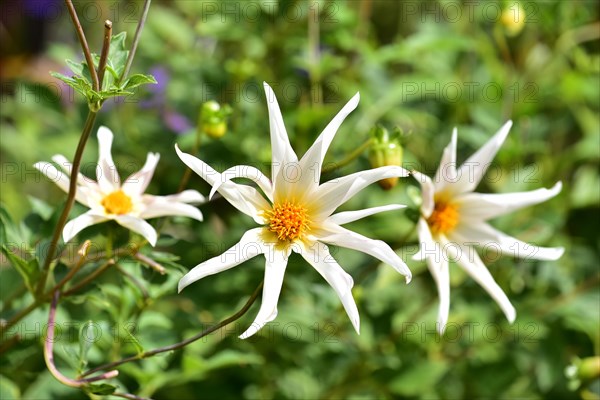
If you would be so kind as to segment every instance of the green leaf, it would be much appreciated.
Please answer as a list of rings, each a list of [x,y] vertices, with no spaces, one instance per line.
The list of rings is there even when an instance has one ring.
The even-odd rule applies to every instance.
[[[113,36],[111,40],[108,57],[107,58],[107,64],[114,72],[114,76],[116,81],[120,77],[124,70],[127,60],[129,52],[125,47],[126,32],[122,32]]]
[[[3,242],[1,249],[2,252],[22,276],[25,284],[29,290],[33,293],[35,289],[35,284],[38,280],[40,271],[38,261],[36,258],[27,261],[8,250]]]
[[[53,207],[52,207],[44,201],[32,196],[28,196],[28,199],[32,207],[33,211],[46,221],[50,219],[54,211]]]
[[[416,396],[423,392],[424,388],[430,388],[436,384],[448,370],[448,366],[445,362],[424,360],[420,363],[412,367],[396,378],[389,384],[389,388],[393,393],[405,396]]]
[[[98,395],[109,395],[115,392],[116,390],[116,386],[104,383],[100,384],[92,384],[86,387],[85,386],[85,391],[91,394]]]
[[[87,365],[87,356],[89,351],[93,344],[93,342],[88,339],[91,335],[89,333],[91,328],[92,330],[94,325],[92,320],[88,320],[80,329],[79,336],[79,344],[78,367],[78,373],[82,372]]]
[[[155,78],[151,75],[137,74],[133,74],[135,75],[130,76],[123,85],[124,90],[125,89],[131,89],[139,86],[145,84],[151,83],[156,84],[157,82]]]

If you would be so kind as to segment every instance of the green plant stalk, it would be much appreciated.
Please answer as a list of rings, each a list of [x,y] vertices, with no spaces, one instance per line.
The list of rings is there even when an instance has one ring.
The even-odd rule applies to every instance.
[[[145,0],[143,11],[137,26],[132,46],[128,56],[124,70],[119,79],[119,84],[128,75],[134,58],[144,25],[148,15],[149,7],[150,9],[151,0]]]
[[[80,379],[100,371],[105,370],[112,369],[123,364],[133,361],[146,358],[165,352],[176,350],[186,346],[231,323],[242,317],[247,312],[258,297],[264,284],[263,280],[259,285],[245,304],[239,311],[215,325],[203,330],[203,331],[196,335],[183,341],[170,345],[151,350],[113,362],[91,369],[79,376]]]
[[[64,0],[74,25],[86,60],[92,81],[92,86],[95,91],[99,91],[100,87],[99,82],[98,75],[94,67],[93,59],[82,27],[77,15],[76,11],[71,0]]]
[[[346,157],[339,162],[329,167],[322,168],[321,173],[324,174],[332,172],[345,166],[349,164],[361,155],[371,144],[372,140],[368,138],[365,142]]]
[[[97,112],[90,110],[83,129],[75,154],[73,161],[68,193],[67,200],[54,231],[52,239],[49,246],[48,251],[42,270],[42,274],[38,282],[36,289],[36,298],[40,297],[45,287],[50,268],[50,265],[54,257],[62,231],[65,225],[71,209],[74,204],[77,186],[77,179],[80,169],[81,161],[84,150],[97,116]]]

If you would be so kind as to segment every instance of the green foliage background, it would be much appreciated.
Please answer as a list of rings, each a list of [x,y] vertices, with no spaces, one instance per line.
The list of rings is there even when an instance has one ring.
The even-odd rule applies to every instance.
[[[340,128],[325,161],[338,162],[367,139],[369,129],[377,122],[412,133],[405,139],[405,166],[432,174],[455,125],[459,134],[459,163],[477,149],[509,118],[515,124],[478,192],[509,192],[548,187],[561,180],[564,188],[557,198],[494,221],[494,226],[531,244],[566,247],[564,256],[555,262],[514,259],[484,252],[487,266],[517,308],[517,321],[510,326],[493,300],[455,265],[451,265],[451,307],[448,331],[443,338],[434,333],[438,301],[435,285],[423,262],[410,261],[418,243],[411,219],[402,211],[368,218],[350,228],[393,245],[415,274],[410,286],[389,267],[353,250],[335,249],[335,258],[355,279],[354,293],[361,316],[361,335],[355,333],[333,290],[300,257],[292,257],[280,299],[278,318],[255,337],[243,342],[236,337],[253,321],[258,305],[235,324],[177,352],[124,365],[117,381],[120,388],[158,399],[225,398],[600,398],[600,381],[583,382],[579,387],[565,376],[565,369],[574,359],[600,355],[600,299],[598,261],[600,106],[599,7],[596,1],[523,1],[526,18],[522,31],[511,37],[496,13],[515,2],[280,1],[242,2],[188,1],[154,1],[132,71],[149,74],[161,67],[169,77],[156,88],[146,86],[124,101],[107,101],[98,120],[115,132],[113,155],[123,178],[141,167],[147,152],[160,152],[161,159],[148,193],[165,195],[175,193],[185,169],[172,148],[176,142],[187,152],[193,148],[200,105],[210,99],[229,104],[233,111],[225,137],[215,140],[202,135],[198,156],[221,171],[236,164],[251,164],[268,171],[270,156],[268,115],[261,82],[269,82],[277,94],[293,147],[301,155],[348,99],[359,90],[361,103]],[[235,312],[261,281],[264,259],[260,256],[229,271],[206,278],[176,295],[177,280],[191,267],[233,245],[254,222],[221,199],[200,206],[206,221],[172,218],[165,221],[157,247],[145,253],[168,268],[164,277],[130,259],[119,260],[119,267],[137,278],[147,290],[145,294],[115,267],[81,294],[62,301],[57,320],[71,323],[56,346],[57,363],[66,375],[74,376],[79,365],[79,330],[90,319],[102,334],[89,350],[86,362],[91,366],[183,339]],[[80,60],[80,50],[66,11],[49,22],[41,55],[45,71],[19,74],[11,81],[12,93],[3,97],[1,111],[2,202],[14,222],[14,236],[27,252],[43,251],[66,195],[31,166],[58,153],[72,158],[88,107],[78,95],[73,102],[46,70],[61,71],[65,58]],[[17,328],[23,339],[2,357],[1,398],[83,398],[84,393],[61,385],[44,368],[41,331],[47,318],[47,305],[29,315]],[[129,45],[141,10],[140,2],[77,2],[78,9],[95,6],[103,17],[81,17],[89,41],[99,52],[104,18],[113,20],[114,32],[127,31]],[[417,183],[407,177],[389,192],[373,185],[344,206],[344,210],[393,203],[412,204],[406,190]],[[3,319],[30,303],[20,278],[5,258],[0,269]],[[90,237],[101,248],[110,229],[122,245],[132,238],[115,224],[90,227],[75,238],[77,244]],[[98,149],[94,133],[84,155],[84,173],[92,177]],[[174,133],[165,116],[177,112],[193,123],[185,132]],[[370,167],[366,155],[335,173],[346,174]],[[194,175],[188,186],[207,195],[210,187]],[[57,280],[67,272],[64,264],[56,268]],[[100,261],[85,267],[89,274]],[[73,217],[85,210],[75,207]]]

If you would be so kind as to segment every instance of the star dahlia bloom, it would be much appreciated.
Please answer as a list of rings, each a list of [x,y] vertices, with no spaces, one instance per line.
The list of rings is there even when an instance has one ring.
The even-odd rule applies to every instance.
[[[331,256],[326,243],[357,250],[373,256],[393,267],[410,281],[411,273],[405,264],[388,245],[381,241],[371,239],[346,229],[342,225],[376,213],[405,207],[401,205],[390,205],[361,210],[332,213],[340,206],[368,185],[381,179],[408,175],[407,171],[397,166],[389,166],[363,171],[320,184],[319,179],[324,156],[338,128],[349,113],[356,108],[359,100],[358,92],[327,126],[311,147],[299,161],[290,144],[277,101],[270,85],[264,84],[269,113],[272,154],[272,181],[252,166],[235,166],[220,174],[198,158],[176,149],[183,162],[214,187],[212,193],[217,191],[237,209],[253,218],[259,227],[248,230],[237,244],[221,255],[208,260],[196,266],[179,281],[179,290],[204,277],[229,269],[259,254],[265,254],[266,261],[262,304],[254,322],[240,337],[244,339],[254,334],[277,315],[277,306],[288,258],[292,251],[298,253],[318,272],[337,293],[355,329],[359,333],[359,314],[351,292],[353,280]],[[249,178],[256,182],[262,193],[253,187],[232,182],[231,178]]]
[[[90,208],[89,211],[68,222],[63,229],[63,238],[66,243],[84,228],[112,219],[124,227],[142,235],[154,247],[158,236],[155,230],[145,219],[166,216],[186,216],[202,221],[202,214],[197,208],[187,203],[200,203],[204,201],[203,195],[194,190],[187,190],[175,195],[163,196],[148,195],[144,193],[151,180],[160,157],[159,153],[148,153],[146,161],[142,169],[128,177],[122,184],[111,155],[113,135],[109,129],[102,126],[97,133],[99,144],[99,158],[96,170],[97,182],[86,177],[80,173],[77,177],[76,201]],[[52,164],[47,162],[38,162],[34,166],[54,182],[64,191],[68,193],[72,165],[63,155],[56,155],[51,159],[60,166],[66,173],[59,170]]]
[[[448,318],[450,297],[449,272],[449,260],[453,260],[487,291],[498,304],[511,324],[516,316],[515,310],[506,295],[496,282],[476,252],[469,246],[475,244],[492,247],[503,253],[509,253],[516,257],[524,257],[545,260],[556,260],[564,253],[564,248],[544,248],[522,242],[499,231],[486,222],[487,220],[527,206],[540,203],[557,195],[563,186],[559,182],[550,189],[539,189],[527,192],[500,194],[487,194],[472,192],[481,180],[492,160],[506,138],[512,124],[509,120],[490,140],[466,161],[460,168],[456,169],[456,152],[457,132],[455,128],[450,143],[445,149],[439,166],[433,181],[428,177],[416,171],[412,173],[420,183],[422,191],[421,217],[417,226],[420,243],[420,249],[413,259],[426,260],[428,267],[436,282],[440,298],[439,311],[437,325],[439,332],[443,333]]]

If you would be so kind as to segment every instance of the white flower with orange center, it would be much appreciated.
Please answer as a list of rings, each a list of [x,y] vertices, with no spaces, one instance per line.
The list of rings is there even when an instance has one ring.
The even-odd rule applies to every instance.
[[[252,218],[260,227],[248,230],[237,244],[221,255],[208,260],[196,266],[179,281],[179,290],[204,277],[229,269],[259,254],[265,254],[266,262],[262,303],[255,321],[240,337],[244,339],[254,334],[277,315],[277,305],[289,256],[292,251],[298,253],[317,270],[338,295],[355,329],[359,333],[359,314],[351,292],[353,280],[332,257],[325,243],[353,249],[369,254],[390,265],[406,277],[406,282],[410,281],[411,273],[405,264],[385,242],[371,239],[346,229],[342,225],[376,213],[402,208],[402,205],[390,205],[355,211],[348,211],[332,214],[336,209],[368,185],[384,178],[407,176],[408,172],[401,167],[391,166],[363,171],[320,184],[319,179],[324,156],[338,128],[349,113],[358,105],[359,97],[358,92],[327,126],[315,142],[300,160],[291,147],[276,98],[270,86],[264,83],[269,112],[272,155],[272,182],[256,168],[249,166],[237,166],[219,173],[199,159],[176,148],[181,160],[212,186],[211,196],[216,190],[235,207]],[[232,178],[248,178],[256,182],[262,193],[253,187],[232,182]]]
[[[492,160],[507,136],[512,123],[508,121],[497,133],[458,169],[456,163],[456,153],[457,131],[453,131],[451,142],[445,149],[439,166],[433,181],[425,175],[415,171],[411,172],[421,185],[422,191],[421,217],[417,226],[420,242],[420,250],[413,258],[421,260],[425,259],[429,269],[436,282],[440,298],[437,326],[439,331],[443,332],[448,319],[450,300],[449,261],[454,261],[482,286],[498,304],[510,322],[514,321],[516,312],[506,295],[494,279],[475,250],[471,246],[475,244],[495,249],[501,253],[543,260],[556,260],[564,253],[564,248],[545,248],[524,243],[499,231],[485,221],[524,207],[542,202],[555,196],[562,190],[560,181],[550,189],[540,189],[527,192],[500,194],[486,194],[472,192],[481,180]]]
[[[188,203],[197,204],[203,202],[205,198],[195,190],[187,190],[175,195],[159,196],[144,194],[151,180],[160,157],[158,153],[149,153],[142,169],[128,177],[122,184],[111,154],[113,135],[109,129],[103,126],[98,129],[99,155],[98,165],[96,169],[97,181],[92,180],[79,173],[77,179],[76,200],[91,210],[68,222],[63,229],[63,238],[66,243],[85,228],[111,219],[124,227],[142,235],[153,247],[157,242],[157,232],[145,219],[166,216],[186,216],[202,221],[201,211]],[[64,173],[48,162],[38,162],[34,166],[54,182],[64,191],[68,193],[72,165],[63,155],[56,155],[51,159],[62,168]]]

